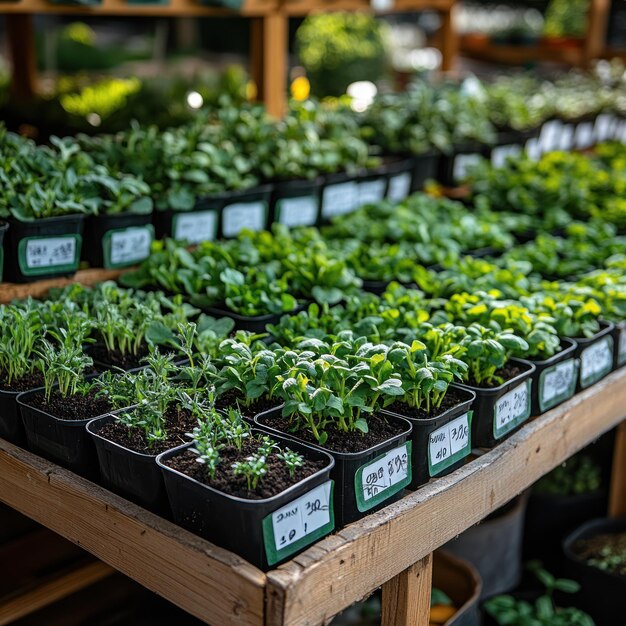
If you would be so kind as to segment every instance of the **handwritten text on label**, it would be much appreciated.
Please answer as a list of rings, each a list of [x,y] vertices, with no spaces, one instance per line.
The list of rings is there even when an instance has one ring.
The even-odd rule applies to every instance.
[[[435,467],[439,464],[444,462],[450,457],[467,447],[469,443],[469,428],[468,413],[443,426],[431,433],[429,439],[429,453],[431,466]]]
[[[576,373],[575,361],[570,359],[561,363],[546,371],[544,376],[543,383],[541,401],[545,404],[567,392],[571,386]]]
[[[110,264],[117,265],[127,263],[131,263],[145,259],[150,253],[150,248],[152,240],[152,233],[150,227],[135,227],[112,233],[110,241],[111,248],[110,255]]]
[[[58,266],[63,266],[70,265],[75,262],[76,250],[76,239],[73,237],[53,237],[55,238],[35,239],[27,241],[25,251],[26,265],[28,269]]]
[[[508,392],[497,401],[495,408],[495,413],[496,427],[498,431],[505,429],[507,425],[515,420],[527,411],[529,402],[529,396],[527,383],[525,382]]]
[[[200,243],[204,241],[211,241],[215,239],[217,222],[218,215],[216,211],[196,211],[186,214],[180,214],[175,217],[174,230],[173,236],[176,240],[183,241],[193,244]]]

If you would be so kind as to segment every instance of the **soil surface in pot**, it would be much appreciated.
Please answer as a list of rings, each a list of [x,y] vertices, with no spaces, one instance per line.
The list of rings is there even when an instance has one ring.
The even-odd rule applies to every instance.
[[[402,433],[405,428],[404,424],[387,421],[383,416],[367,417],[369,432],[365,434],[359,431],[349,432],[340,431],[332,426],[326,429],[328,437],[322,448],[342,453],[350,453],[361,452],[386,441]],[[307,429],[294,430],[289,418],[277,415],[266,424],[286,434],[291,434],[308,443],[319,445],[312,433]]]
[[[18,379],[14,379],[10,384],[3,382],[0,383],[0,389],[4,391],[15,392],[21,392],[26,391],[40,387],[42,387],[44,383],[43,374],[39,370]],[[0,379],[5,378],[0,375]]]
[[[416,419],[429,419],[440,415],[459,404],[467,400],[467,395],[454,388],[449,388],[440,406],[432,409],[428,412],[412,407],[401,401],[397,401],[385,407],[388,410],[409,418]]]
[[[284,462],[274,453],[267,458],[268,472],[259,483],[256,490],[248,491],[246,477],[233,475],[232,466],[235,462],[245,461],[246,457],[256,453],[258,449],[258,442],[245,441],[240,452],[235,446],[230,446],[220,449],[220,461],[217,466],[214,479],[210,479],[205,465],[198,463],[196,454],[188,449],[183,452],[165,460],[166,465],[206,485],[233,496],[253,500],[269,498],[281,493],[290,487],[320,470],[328,463],[324,460],[314,461],[306,459],[303,466],[296,469],[292,478]]]
[[[231,389],[217,398],[216,403],[216,407],[222,410],[226,410],[229,408],[239,408],[242,414],[247,417],[252,417],[263,412],[277,407],[281,402],[275,399],[270,399],[263,397],[256,399],[248,406],[245,405],[245,401],[242,395],[236,389]]]
[[[197,419],[188,411],[177,406],[169,408],[165,416],[165,430],[167,437],[163,440],[150,443],[143,430],[136,428],[130,428],[118,421],[114,420],[106,424],[97,431],[98,435],[129,449],[133,451],[154,456],[190,441],[185,435],[193,430],[197,423]]]
[[[509,361],[504,367],[496,371],[495,376],[499,377],[504,382],[494,382],[494,384],[478,383],[470,377],[466,384],[475,387],[487,389],[498,387],[526,371],[527,369]]]
[[[126,370],[135,368],[144,365],[143,358],[149,354],[149,350],[147,345],[143,344],[139,347],[137,354],[123,354],[118,350],[110,351],[103,345],[94,345],[91,351],[91,355],[94,361],[98,361],[113,367],[117,367]]]
[[[608,534],[603,534],[587,539],[578,540],[572,547],[573,552],[590,566],[622,576],[626,576],[626,533],[612,533]]]
[[[96,397],[97,392],[93,391],[85,395],[77,394],[67,397],[63,397],[58,390],[53,390],[48,401],[46,400],[44,392],[38,393],[29,398],[27,404],[50,414],[58,418],[68,421],[90,419],[103,415],[111,411],[113,407],[108,399],[104,397]]]

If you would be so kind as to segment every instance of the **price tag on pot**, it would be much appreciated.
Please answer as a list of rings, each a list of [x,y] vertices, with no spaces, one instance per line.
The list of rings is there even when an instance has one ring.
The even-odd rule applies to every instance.
[[[531,408],[530,396],[531,380],[527,380],[509,391],[496,401],[494,409],[493,434],[495,439],[499,439],[522,423],[529,417]]]
[[[329,480],[313,489],[267,516],[262,522],[265,547],[268,563],[272,565],[312,543],[334,530],[334,514],[332,497],[333,493],[333,481]]]
[[[358,204],[361,205],[377,203],[384,199],[387,182],[385,178],[379,178],[377,179],[364,181],[359,183],[358,189],[359,191],[359,200]]]
[[[613,341],[611,336],[606,336],[583,350],[580,357],[581,362],[580,373],[580,379],[581,387],[585,388],[599,380],[611,371],[613,362]]]
[[[142,226],[134,227],[117,230],[112,230],[105,233],[102,243],[103,249],[104,264],[105,268],[113,268],[124,267],[142,261],[150,255],[150,250],[151,244],[154,238],[154,228],[151,224]]]
[[[518,144],[507,145],[499,146],[493,149],[491,155],[491,162],[494,167],[501,167],[505,165],[507,158],[520,155],[523,147]]]
[[[407,198],[410,192],[412,176],[410,172],[404,172],[390,177],[387,192],[387,198],[394,202],[400,202]]]
[[[268,207],[266,202],[243,202],[227,205],[222,210],[222,235],[225,237],[235,237],[241,230],[246,229],[254,231],[259,231],[265,229],[267,218],[267,211]]]
[[[472,412],[470,411],[434,431],[429,436],[428,447],[429,476],[435,476],[468,455],[471,451],[471,424]]]
[[[379,456],[374,461],[359,468],[355,475],[355,494],[359,511],[363,512],[368,510],[387,499],[401,490],[411,481],[412,474],[411,463],[411,442],[407,442],[402,445],[391,450]]]
[[[576,386],[578,368],[577,361],[572,358],[545,369],[540,375],[539,380],[539,406],[541,411],[545,411],[573,396]]]
[[[185,241],[191,244],[197,244],[206,241],[211,241],[215,240],[217,235],[218,213],[216,210],[207,210],[205,211],[196,211],[178,214],[173,217],[173,226],[172,230],[174,239],[181,241]]]
[[[76,234],[53,237],[31,237],[20,240],[18,247],[18,260],[21,272],[25,275],[34,275],[45,274],[50,272],[75,271],[78,266],[82,237]]]
[[[353,181],[344,182],[328,185],[324,187],[322,195],[322,217],[328,218],[349,213],[358,208],[359,198],[359,193],[358,184]]]
[[[313,196],[306,196],[304,197],[284,198],[277,201],[276,205],[277,221],[289,227],[304,226],[311,226],[316,224],[319,210],[319,201],[317,197]]]
[[[480,154],[459,154],[454,158],[453,169],[453,179],[455,182],[459,182],[466,178],[468,170],[480,163],[482,158]]]

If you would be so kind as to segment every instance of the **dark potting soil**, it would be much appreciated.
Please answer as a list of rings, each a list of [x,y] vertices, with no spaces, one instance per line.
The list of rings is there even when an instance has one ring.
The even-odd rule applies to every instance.
[[[580,558],[587,562],[588,565],[622,576],[626,576],[626,533],[617,533],[603,534],[587,539],[582,539],[576,542],[572,548],[574,553]]]
[[[441,415],[448,410],[451,409],[467,399],[465,394],[455,388],[449,388],[439,407],[430,410],[429,412],[411,407],[405,403],[397,401],[384,408],[390,411],[412,419],[429,419]]]
[[[91,355],[94,360],[112,367],[117,367],[126,370],[132,369],[144,365],[143,358],[149,354],[149,350],[146,344],[141,345],[136,354],[123,354],[118,350],[109,352],[104,345],[97,344],[91,348]]]
[[[206,466],[197,462],[197,456],[189,449],[166,460],[166,465],[204,484],[236,497],[254,500],[269,498],[278,494],[322,469],[326,464],[324,460],[314,461],[306,459],[303,466],[296,469],[292,478],[284,462],[277,457],[276,453],[271,454],[267,459],[268,469],[267,473],[259,483],[255,491],[248,491],[246,477],[233,475],[232,466],[235,462],[243,461],[249,456],[257,452],[258,446],[256,442],[246,441],[239,452],[233,445],[220,450],[220,459],[213,481],[209,477]]]
[[[0,383],[0,389],[4,391],[15,392],[21,392],[26,391],[40,387],[44,385],[43,375],[41,372],[37,371],[18,379],[14,379],[10,384],[3,382]],[[4,377],[0,375],[0,379],[1,381]]]
[[[474,387],[483,388],[494,388],[509,381],[525,371],[526,369],[514,363],[508,362],[504,367],[496,371],[496,376],[500,378],[503,382],[500,383],[496,382],[490,385],[483,383],[479,384],[470,378],[467,384]]]
[[[404,425],[393,421],[388,421],[382,416],[367,417],[369,432],[365,434],[359,431],[348,432],[340,431],[333,427],[327,428],[328,438],[322,447],[335,452],[346,453],[361,452],[395,437],[404,431]],[[305,442],[317,444],[316,439],[310,431],[304,429],[294,430],[289,418],[278,415],[264,421],[267,425],[284,433],[294,435]]]
[[[249,406],[245,406],[245,401],[239,390],[231,389],[216,399],[216,407],[222,410],[226,410],[229,408],[239,408],[242,414],[246,417],[251,418],[260,413],[277,407],[280,403],[280,401],[263,397],[254,400]]]
[[[197,419],[192,416],[190,412],[179,407],[171,407],[165,415],[165,430],[167,434],[166,439],[150,443],[143,431],[138,428],[129,428],[115,419],[105,425],[96,433],[101,436],[133,451],[156,456],[165,451],[189,442],[190,438],[185,436],[197,425]]]
[[[45,397],[43,391],[32,396],[28,402],[29,405],[46,412],[58,418],[65,420],[78,420],[91,419],[105,414],[111,411],[113,407],[108,399],[104,397],[97,398],[95,392],[84,395],[77,394],[69,397],[64,397],[56,390],[52,390],[49,402]]]

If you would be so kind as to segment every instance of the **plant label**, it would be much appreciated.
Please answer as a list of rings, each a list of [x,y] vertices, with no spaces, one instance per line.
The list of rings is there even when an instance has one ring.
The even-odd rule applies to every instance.
[[[626,326],[622,326],[620,329],[617,362],[620,366],[626,363]]]
[[[105,233],[102,243],[103,249],[104,267],[108,269],[128,266],[146,259],[150,254],[151,245],[154,238],[154,229],[152,225],[145,225],[143,226],[131,227],[124,229],[112,230]]]
[[[467,456],[471,451],[471,424],[472,412],[470,411],[434,431],[429,435],[428,452],[429,473],[431,477],[436,475]]]
[[[263,521],[263,533],[268,563],[272,565],[326,535],[334,529],[334,514],[332,498],[333,488],[333,481],[329,480],[313,489],[267,516]]]
[[[374,461],[359,468],[355,475],[355,494],[359,511],[363,512],[368,510],[390,497],[405,487],[411,480],[412,475],[411,464],[411,442],[407,442],[377,457]]]
[[[325,186],[322,195],[322,218],[331,218],[340,215],[348,214],[358,208],[359,200],[359,191],[358,184],[354,181],[349,181],[338,183]]]
[[[533,160],[538,160],[541,156],[541,144],[539,138],[533,138],[528,140],[525,146],[525,150],[528,157]]]
[[[319,201],[318,197],[312,196],[304,196],[302,197],[284,198],[277,201],[276,206],[277,221],[289,227],[306,226],[311,226],[317,223],[319,207]]]
[[[493,433],[495,439],[499,439],[525,421],[530,415],[531,407],[530,396],[531,380],[527,379],[497,400],[494,409]]]
[[[384,199],[387,183],[386,178],[380,178],[372,180],[363,181],[358,184],[359,200],[358,204],[361,206],[368,204],[378,203]]]
[[[576,360],[572,358],[545,369],[540,375],[539,380],[539,406],[541,411],[545,411],[568,399],[574,395],[577,379],[578,369],[578,365]]]
[[[579,124],[576,128],[574,140],[575,147],[579,149],[585,149],[591,147],[594,143],[594,124],[591,122],[585,122]]]
[[[559,141],[557,149],[563,151],[569,151],[573,148],[574,142],[574,136],[575,128],[574,124],[564,124],[561,128],[559,136]]]
[[[191,244],[197,244],[206,241],[211,241],[215,240],[217,235],[218,213],[216,210],[207,210],[205,211],[195,211],[187,213],[181,213],[174,216],[172,232],[175,240],[180,241],[185,241]]]
[[[479,154],[459,154],[454,158],[453,169],[453,178],[454,182],[459,182],[465,179],[470,169],[480,163],[482,156]]]
[[[387,192],[387,199],[388,199],[394,202],[400,202],[407,198],[410,192],[412,177],[411,172],[404,172],[390,177]]]
[[[596,119],[594,130],[595,140],[597,143],[606,141],[611,138],[613,122],[613,116],[609,114],[600,114]]]
[[[542,153],[549,152],[559,149],[560,130],[563,124],[557,120],[553,120],[545,123],[542,127],[540,137],[541,149]]]
[[[265,230],[267,218],[267,202],[258,202],[245,202],[235,203],[225,206],[222,210],[222,235],[227,238],[231,238],[236,236],[244,229],[255,231]]]
[[[52,237],[41,236],[25,238],[18,243],[18,260],[21,272],[25,275],[32,275],[45,274],[51,271],[75,271],[78,266],[82,238],[77,234]]]
[[[613,363],[613,340],[611,336],[606,336],[583,350],[580,357],[581,364],[580,369],[580,383],[582,388],[585,388],[596,382],[611,371]]]
[[[506,164],[506,160],[510,157],[514,157],[520,155],[522,152],[522,147],[518,144],[507,145],[499,146],[493,149],[491,155],[491,162],[493,166],[498,168],[502,167]]]
[[[394,6],[396,0],[370,0],[370,6],[374,12],[383,12],[390,11]]]

